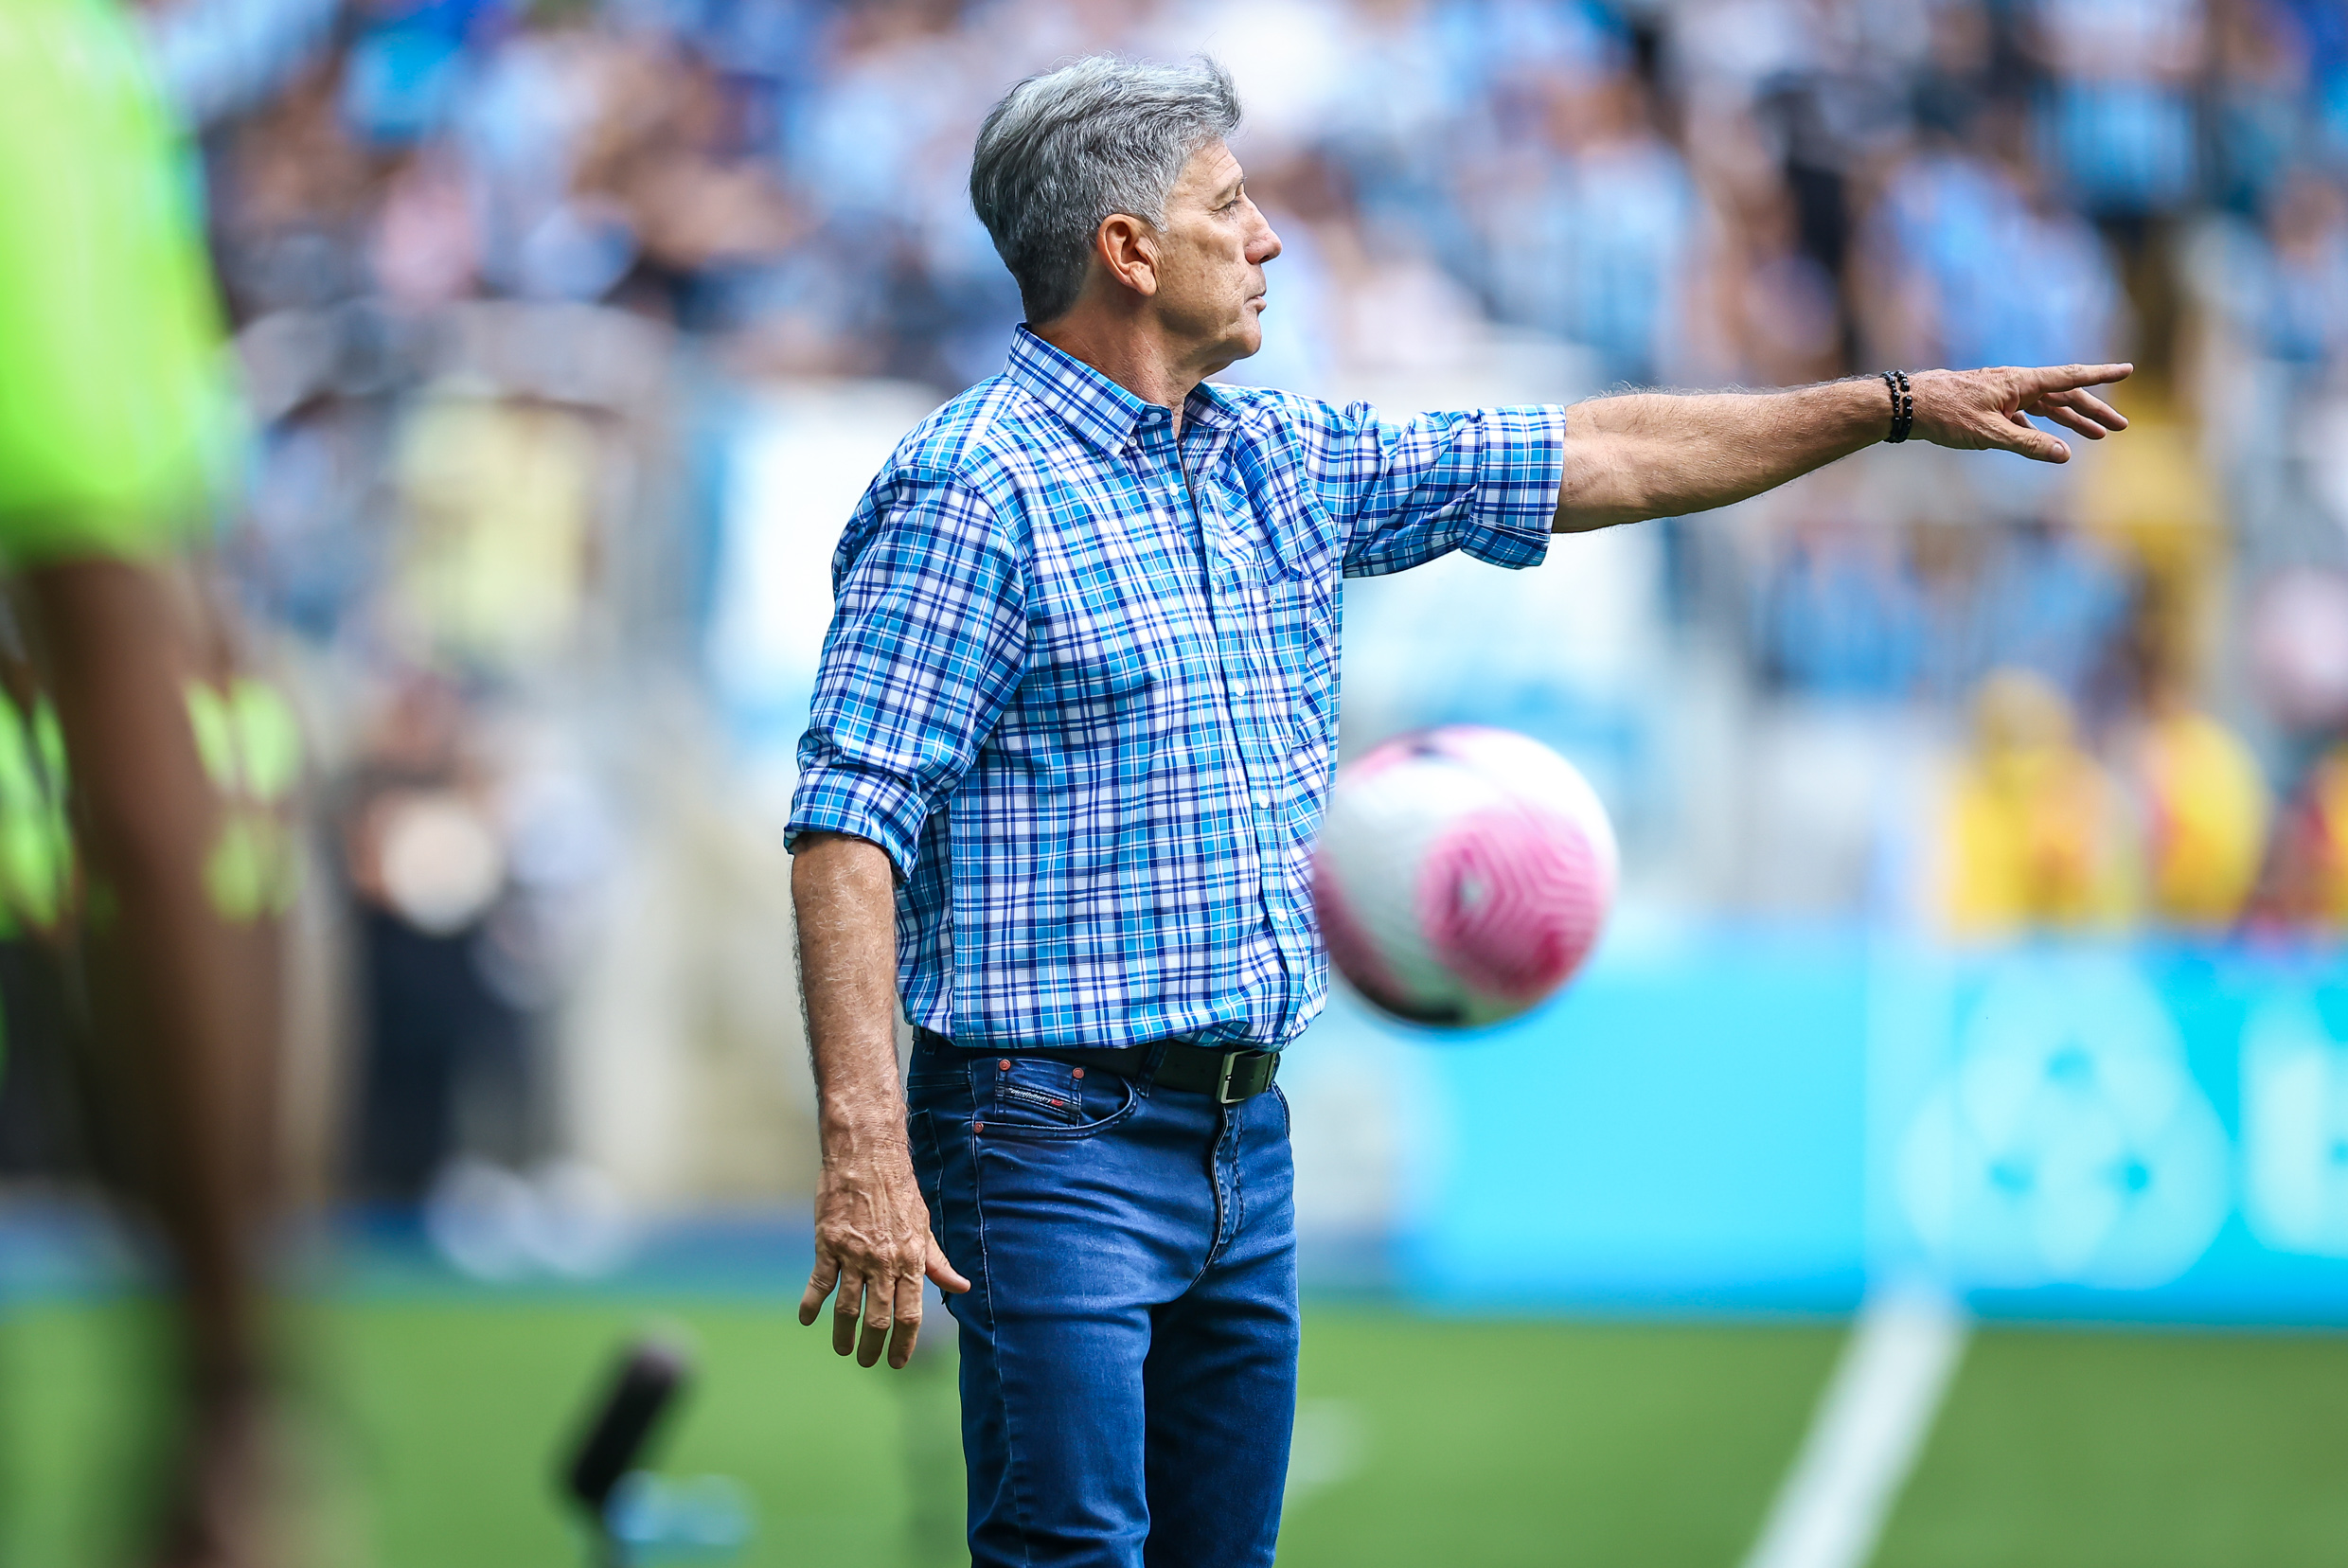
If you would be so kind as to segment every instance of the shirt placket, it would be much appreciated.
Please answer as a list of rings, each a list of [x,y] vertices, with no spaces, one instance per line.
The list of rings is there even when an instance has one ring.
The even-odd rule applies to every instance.
[[[1228,674],[1229,650],[1223,636],[1216,577],[1217,554],[1209,545],[1190,476],[1184,471],[1183,452],[1164,410],[1146,411],[1136,443],[1140,470],[1154,511],[1162,508],[1171,533],[1183,540],[1192,560],[1204,565],[1201,572],[1182,574],[1183,591],[1194,619],[1206,626],[1216,641],[1215,668],[1207,687],[1225,744],[1220,748],[1222,768],[1236,772],[1238,789],[1232,792],[1229,774],[1218,778],[1241,816],[1252,824],[1258,814],[1250,809],[1254,793],[1249,784],[1250,768],[1236,710],[1237,700]],[[1235,835],[1244,862],[1239,868],[1239,881],[1262,886],[1261,848],[1254,831]]]
[[[1222,544],[1239,522],[1222,514],[1211,478],[1228,448],[1228,433],[1203,431],[1186,489],[1204,561],[1210,618],[1215,631],[1225,702],[1249,811],[1258,902],[1281,963],[1283,991],[1261,1023],[1276,1027],[1291,1006],[1287,992],[1301,972],[1298,944],[1303,927],[1288,887],[1286,806],[1289,785],[1284,756],[1273,742],[1276,731],[1269,699],[1284,677],[1269,655],[1273,641],[1263,619],[1269,613],[1269,597],[1252,588]],[[1260,553],[1268,543],[1247,537],[1249,550]],[[1246,678],[1235,688],[1228,671],[1244,670]]]

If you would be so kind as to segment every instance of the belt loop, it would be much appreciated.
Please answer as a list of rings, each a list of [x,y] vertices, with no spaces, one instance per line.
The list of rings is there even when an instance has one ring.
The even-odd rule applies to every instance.
[[[1147,1097],[1154,1087],[1158,1074],[1173,1042],[1168,1040],[1162,1039],[1147,1044],[1136,1091],[1141,1096]]]

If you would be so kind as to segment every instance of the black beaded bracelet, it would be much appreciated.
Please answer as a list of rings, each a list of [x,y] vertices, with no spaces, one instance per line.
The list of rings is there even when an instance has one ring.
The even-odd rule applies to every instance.
[[[1914,406],[1912,392],[1905,370],[1887,370],[1881,374],[1891,397],[1892,416],[1890,430],[1885,438],[1887,443],[1897,444],[1908,439],[1912,429]]]

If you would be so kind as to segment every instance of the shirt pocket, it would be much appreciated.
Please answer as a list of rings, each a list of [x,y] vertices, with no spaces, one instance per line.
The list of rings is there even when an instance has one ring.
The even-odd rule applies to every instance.
[[[1227,467],[1207,486],[1202,499],[1224,520],[1224,535],[1260,560],[1259,579],[1268,583],[1280,579],[1306,580],[1335,576],[1338,534],[1333,519],[1308,490],[1252,466],[1243,454],[1239,461]]]
[[[1333,749],[1338,700],[1338,651],[1340,624],[1336,584],[1331,580],[1281,577],[1270,584],[1264,607],[1263,630],[1271,663],[1287,704],[1290,743],[1301,763],[1316,753],[1327,754]]]
[[[1338,578],[1323,540],[1326,519],[1301,497],[1253,499],[1237,482],[1218,482],[1214,488],[1215,572],[1247,617],[1246,640],[1254,679],[1276,721],[1286,726],[1280,736],[1297,761],[1310,768],[1330,751],[1334,732]]]
[[[1273,650],[1281,677],[1291,681],[1303,672],[1294,656],[1300,652],[1317,652],[1325,668],[1331,641],[1337,579],[1331,574],[1315,571],[1284,556],[1274,537],[1277,532],[1235,517],[1226,522],[1216,545],[1218,579],[1236,592],[1257,632]]]

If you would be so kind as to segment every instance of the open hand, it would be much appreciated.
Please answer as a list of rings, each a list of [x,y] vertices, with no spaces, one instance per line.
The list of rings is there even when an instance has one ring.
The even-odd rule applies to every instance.
[[[885,1342],[891,1367],[902,1368],[911,1358],[920,1328],[924,1277],[957,1294],[969,1291],[969,1283],[948,1263],[931,1232],[929,1216],[900,1134],[894,1138],[843,1136],[828,1140],[815,1205],[815,1262],[799,1311],[803,1327],[814,1324],[826,1297],[838,1291],[833,1312],[833,1349],[843,1357],[854,1353],[863,1367],[876,1364]]]
[[[2101,440],[2108,431],[2126,430],[2128,420],[2087,389],[2120,382],[2133,371],[2130,364],[2025,368],[2009,366],[1964,371],[1931,370],[1911,375],[1914,405],[1912,437],[1950,448],[2009,450],[2042,462],[2067,462],[2071,449],[2062,439],[2031,424],[2027,416],[2044,417],[2089,439]]]

